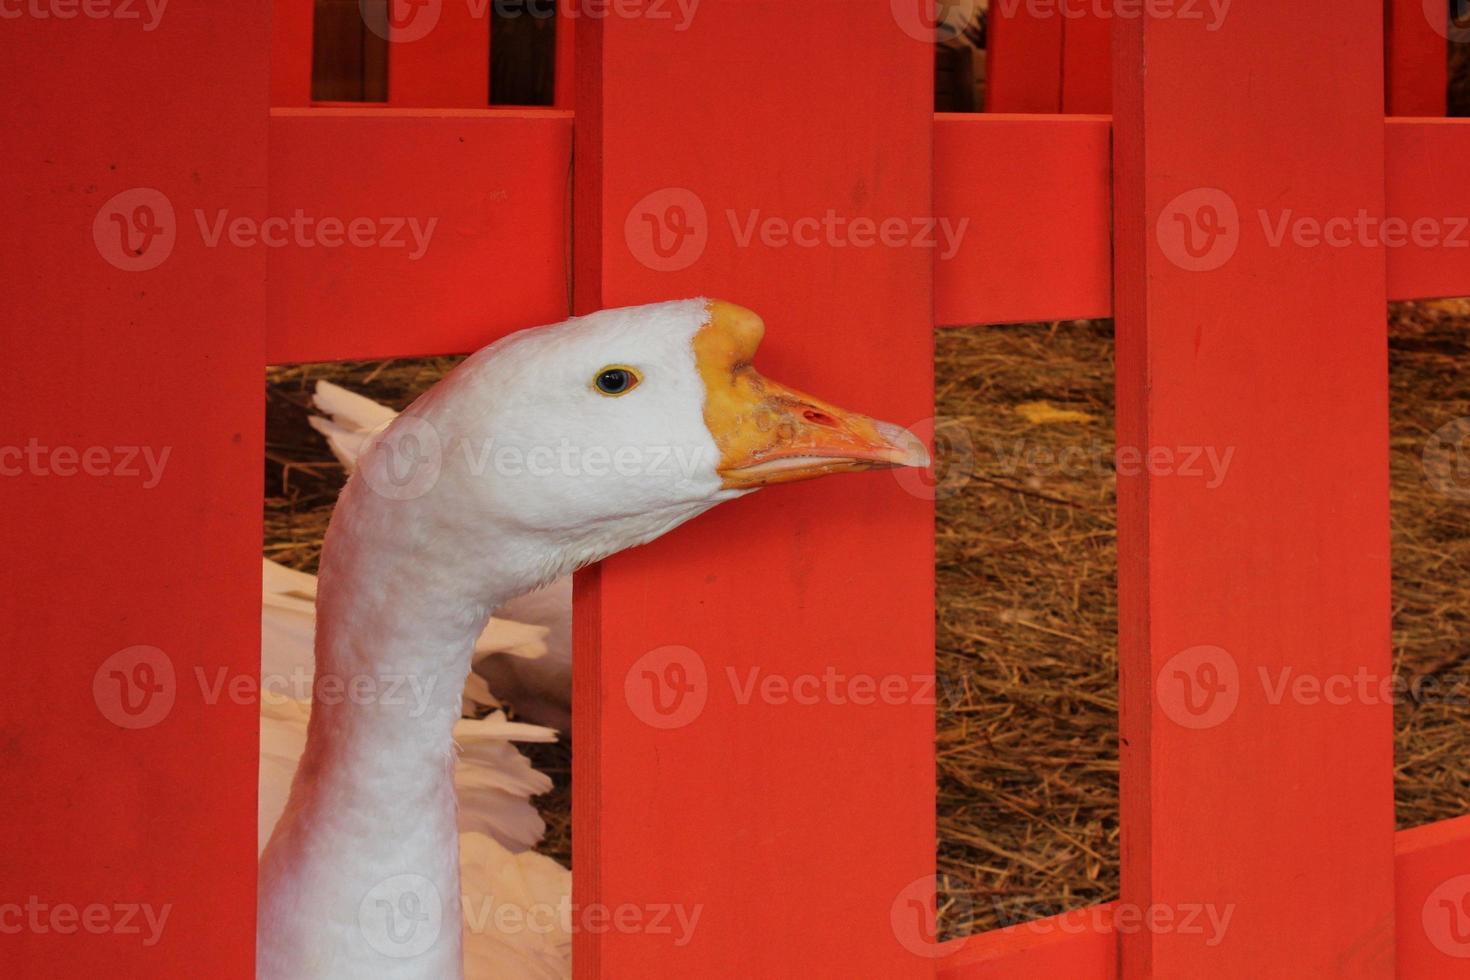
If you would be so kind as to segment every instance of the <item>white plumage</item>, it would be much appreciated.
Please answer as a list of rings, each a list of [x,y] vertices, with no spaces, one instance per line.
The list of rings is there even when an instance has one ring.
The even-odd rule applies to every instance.
[[[514,742],[555,742],[558,733],[542,726],[512,722],[498,709],[483,718],[466,717],[454,723],[454,785],[457,798],[466,977],[476,980],[563,980],[570,977],[570,936],[562,929],[502,929],[506,905],[517,909],[510,921],[558,916],[570,900],[570,872],[552,859],[531,850],[545,833],[545,823],[530,799],[551,789],[552,783],[515,748]],[[315,626],[316,577],[267,560],[263,562],[261,735],[258,806],[258,851],[263,851],[287,803],[291,784],[307,742]],[[525,659],[544,655],[546,629],[493,618],[475,645],[476,658],[498,653]],[[486,691],[465,706],[475,712],[494,703]]]
[[[498,698],[512,704],[518,716],[566,732],[570,730],[572,674],[572,578],[565,575],[545,587],[512,599],[495,612],[498,617],[545,628],[545,656],[529,657],[510,650],[478,657],[472,667],[472,678],[479,677]],[[328,381],[318,380],[314,389],[313,405],[326,415],[312,415],[308,422],[325,437],[332,452],[349,474],[355,470],[359,457],[375,435],[385,429],[398,415],[394,409]]]

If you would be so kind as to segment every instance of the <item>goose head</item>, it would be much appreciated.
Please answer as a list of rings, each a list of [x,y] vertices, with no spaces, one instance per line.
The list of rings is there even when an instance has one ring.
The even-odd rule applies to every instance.
[[[330,953],[336,976],[384,976],[386,960],[362,940],[364,897],[406,868],[425,877],[459,918],[451,737],[473,646],[493,608],[576,567],[652,539],[715,505],[766,486],[851,470],[928,464],[921,442],[902,429],[827,404],[762,377],[751,364],[764,329],[758,316],[737,306],[698,299],[600,313],[516,334],[471,356],[368,442],[336,508],[322,555],[316,640],[316,690],[337,679],[336,695],[314,699],[306,746],[288,805],[261,859],[258,975],[271,978],[317,974]],[[459,931],[418,958],[400,960],[395,976],[462,977]],[[364,678],[387,684],[409,679],[428,699],[342,697]]]
[[[751,363],[765,331],[759,315],[728,302],[694,299],[600,312],[509,336],[473,355],[410,407],[368,446],[354,481],[373,493],[358,508],[372,514],[359,527],[396,527],[403,534],[397,548],[433,547],[441,564],[448,549],[469,553],[492,550],[500,571],[512,580],[497,583],[499,595],[534,587],[567,571],[652,539],[719,503],[767,486],[847,471],[929,464],[925,445],[903,428],[840,408],[763,377]]]

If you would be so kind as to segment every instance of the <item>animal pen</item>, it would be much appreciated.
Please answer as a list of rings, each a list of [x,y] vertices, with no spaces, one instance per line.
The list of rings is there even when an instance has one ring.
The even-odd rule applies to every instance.
[[[772,371],[884,417],[919,424],[933,413],[931,325],[1115,316],[1119,452],[1191,445],[1234,448],[1233,478],[1213,491],[1144,466],[1119,475],[1122,895],[1118,904],[942,944],[934,940],[935,796],[932,698],[879,704],[743,703],[713,684],[694,724],[650,726],[625,697],[625,678],[651,650],[687,646],[718,674],[779,664],[797,674],[933,678],[933,505],[884,474],[765,493],[579,574],[576,593],[575,903],[606,908],[674,901],[704,908],[692,942],[609,927],[576,932],[576,977],[1173,978],[1470,977],[1470,817],[1394,833],[1392,705],[1276,701],[1248,678],[1283,664],[1315,677],[1390,677],[1386,302],[1470,294],[1470,254],[1442,239],[1360,235],[1363,224],[1470,216],[1470,121],[1443,119],[1445,35],[1421,0],[1348,0],[1332,6],[1237,0],[1218,27],[1137,4],[1149,13],[1072,19],[1048,3],[995,4],[989,90],[1002,113],[934,115],[925,0],[703,0],[687,21],[674,3],[582,0],[560,10],[554,108],[489,108],[485,7],[470,0],[394,0],[385,104],[312,103],[312,3],[172,1],[155,31],[124,17],[23,17],[6,24],[8,187],[18,187],[3,240],[10,324],[1,349],[13,376],[0,397],[9,442],[168,448],[169,476],[147,489],[136,482],[6,477],[10,699],[2,729],[8,777],[0,882],[57,897],[172,903],[169,933],[150,947],[123,935],[30,933],[0,937],[7,976],[253,976],[256,705],[200,698],[194,673],[257,674],[262,373],[266,364],[467,351],[520,327],[606,307],[708,293],[759,309],[774,328],[762,358]],[[239,247],[201,233],[221,210],[232,216],[443,216],[434,247],[414,262],[393,248]],[[740,235],[735,214],[966,223],[956,252]],[[133,727],[99,713],[93,687],[104,660],[142,644],[166,652],[179,677],[136,676],[134,712],[167,697],[167,720]],[[1205,903],[1234,912],[1218,945],[1174,923]],[[1272,235],[1266,212],[1311,217],[1329,233]]]

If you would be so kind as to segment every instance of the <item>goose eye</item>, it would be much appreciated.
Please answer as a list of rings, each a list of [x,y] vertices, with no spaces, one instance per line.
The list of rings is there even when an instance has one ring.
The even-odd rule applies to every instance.
[[[594,385],[597,390],[605,395],[614,396],[622,395],[636,387],[642,379],[635,370],[625,367],[608,367],[599,372],[595,380]]]

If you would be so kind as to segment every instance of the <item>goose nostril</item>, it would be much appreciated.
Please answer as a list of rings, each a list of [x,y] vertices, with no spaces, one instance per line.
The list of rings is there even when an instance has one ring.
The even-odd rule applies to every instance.
[[[813,409],[808,409],[803,412],[803,418],[807,421],[819,425],[831,427],[836,427],[837,423],[831,416]]]

